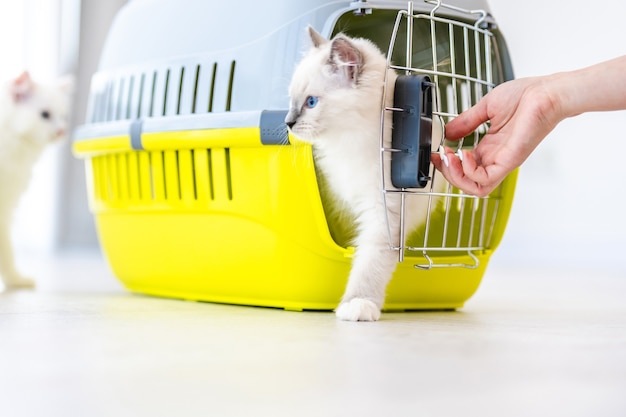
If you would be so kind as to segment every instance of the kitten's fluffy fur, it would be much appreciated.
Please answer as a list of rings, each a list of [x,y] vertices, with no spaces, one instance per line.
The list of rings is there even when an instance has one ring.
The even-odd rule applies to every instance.
[[[65,136],[67,128],[67,115],[69,99],[73,83],[71,78],[64,78],[54,85],[43,85],[34,82],[26,71],[16,79],[6,83],[0,92],[0,277],[7,288],[28,287],[34,286],[34,281],[23,276],[16,270],[10,238],[10,230],[12,214],[30,179],[32,167],[46,145]]]
[[[329,189],[336,204],[355,219],[356,227],[354,242],[356,249],[347,287],[336,314],[339,319],[355,321],[374,321],[379,319],[387,285],[397,265],[398,253],[390,249],[380,181],[380,119],[385,71],[389,71],[387,79],[387,106],[392,107],[394,83],[397,77],[394,71],[386,69],[386,58],[374,44],[365,39],[355,39],[340,35],[329,41],[309,27],[308,29],[313,45],[296,68],[290,87],[290,111],[285,120],[293,134],[301,140],[311,143],[314,149],[316,165]],[[413,230],[426,219],[427,205],[413,198],[407,198],[407,231]],[[392,240],[397,244],[399,240],[400,197],[396,195],[386,198]],[[391,115],[389,111],[385,122],[384,147],[391,148]],[[390,164],[385,162],[386,178],[390,178]],[[385,154],[388,163],[391,155]]]

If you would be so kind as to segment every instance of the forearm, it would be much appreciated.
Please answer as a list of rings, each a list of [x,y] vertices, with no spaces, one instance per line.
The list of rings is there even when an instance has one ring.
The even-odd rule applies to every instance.
[[[560,106],[563,118],[574,116],[586,112],[620,110],[626,109],[626,55],[618,58],[574,71],[555,74],[547,77]]]

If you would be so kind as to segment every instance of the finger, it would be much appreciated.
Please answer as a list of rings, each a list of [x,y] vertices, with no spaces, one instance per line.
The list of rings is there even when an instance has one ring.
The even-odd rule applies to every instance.
[[[456,153],[447,153],[446,158],[448,161],[448,165],[440,163],[438,168],[450,184],[467,194],[482,197],[486,196],[497,187],[500,182],[499,177],[486,176],[483,172],[484,168],[478,165],[469,151],[463,151],[463,159],[461,160]]]
[[[462,150],[463,154],[463,161],[462,168],[465,176],[469,178],[474,182],[481,184],[485,182],[485,177],[482,169],[477,162],[472,152],[466,150]]]
[[[434,162],[435,166],[443,175],[449,183],[455,187],[460,189],[469,194],[475,194],[480,191],[478,185],[465,175],[462,164],[463,164],[457,155],[451,152],[447,152],[444,158],[448,161],[448,165],[445,164],[440,156],[437,156]]]
[[[437,170],[441,171],[442,169],[442,165],[444,164],[440,154],[435,152],[431,153],[431,161]]]
[[[484,165],[475,159],[474,154],[470,151],[465,150],[463,153],[463,162],[462,164],[463,174],[467,180],[473,182],[475,185],[472,194],[483,197],[487,195],[499,185],[505,177],[507,173],[506,169],[502,165],[494,164]]]
[[[483,98],[474,106],[462,113],[451,121],[445,125],[445,130],[446,138],[450,140],[458,140],[466,136],[475,130],[483,123],[489,120],[485,98]]]
[[[440,146],[439,151],[435,151],[431,152],[431,161],[435,167],[436,168],[441,171],[441,166],[443,165],[447,166],[449,163],[448,159],[446,155],[447,154],[452,152],[449,148],[444,146],[443,148],[443,152],[442,153],[442,148]]]
[[[462,150],[462,159],[455,153],[451,149],[446,147],[444,157],[438,153],[431,153],[431,159],[436,169],[439,170],[450,184],[468,194],[480,197],[485,197],[499,185],[506,175],[506,171],[501,167],[494,165],[489,167],[493,172],[480,165],[471,152],[467,150]]]
[[[451,180],[450,182],[456,187],[468,194],[475,195],[480,192],[480,184],[479,184],[471,178],[466,175],[465,168],[465,155],[462,161],[456,154],[452,154],[447,156],[450,162],[448,169]]]

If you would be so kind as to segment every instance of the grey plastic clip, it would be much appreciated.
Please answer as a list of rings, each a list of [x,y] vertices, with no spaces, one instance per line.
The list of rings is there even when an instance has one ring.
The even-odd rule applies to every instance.
[[[264,110],[261,114],[260,121],[261,143],[265,145],[289,145],[288,131],[285,122],[285,118],[288,112],[285,110]]]
[[[131,145],[134,150],[142,150],[144,149],[141,138],[143,123],[143,119],[136,119],[131,122],[130,129],[130,133],[129,131],[131,141]]]

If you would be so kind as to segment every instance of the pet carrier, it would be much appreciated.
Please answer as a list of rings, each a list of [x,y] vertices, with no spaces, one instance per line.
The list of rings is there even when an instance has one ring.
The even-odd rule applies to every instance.
[[[92,79],[86,123],[75,130],[74,154],[85,160],[90,206],[95,217],[102,248],[114,273],[130,291],[175,298],[294,309],[332,309],[337,306],[347,282],[353,248],[338,244],[326,219],[310,146],[289,138],[283,122],[288,106],[287,87],[294,67],[306,45],[306,26],[310,24],[328,38],[341,31],[350,36],[369,38],[388,54],[391,68],[424,78],[430,92],[426,100],[432,116],[445,122],[480,99],[491,87],[512,77],[505,43],[483,1],[455,1],[465,8],[428,2],[372,1],[347,2],[323,0],[273,2],[271,7],[253,1],[225,2],[147,0],[130,2],[119,12],[109,32],[98,70]],[[491,255],[501,239],[512,202],[515,180],[514,174],[487,198],[470,197],[450,187],[438,195],[445,203],[433,206],[425,225],[405,242],[389,242],[401,260],[389,286],[384,309],[458,309],[476,291]],[[429,189],[391,187],[382,181],[382,195],[400,191],[402,198],[421,198],[429,205],[435,193]],[[458,146],[474,147],[484,132],[484,126]],[[420,165],[430,178],[439,178],[427,162]],[[384,108],[382,112],[403,110]]]

